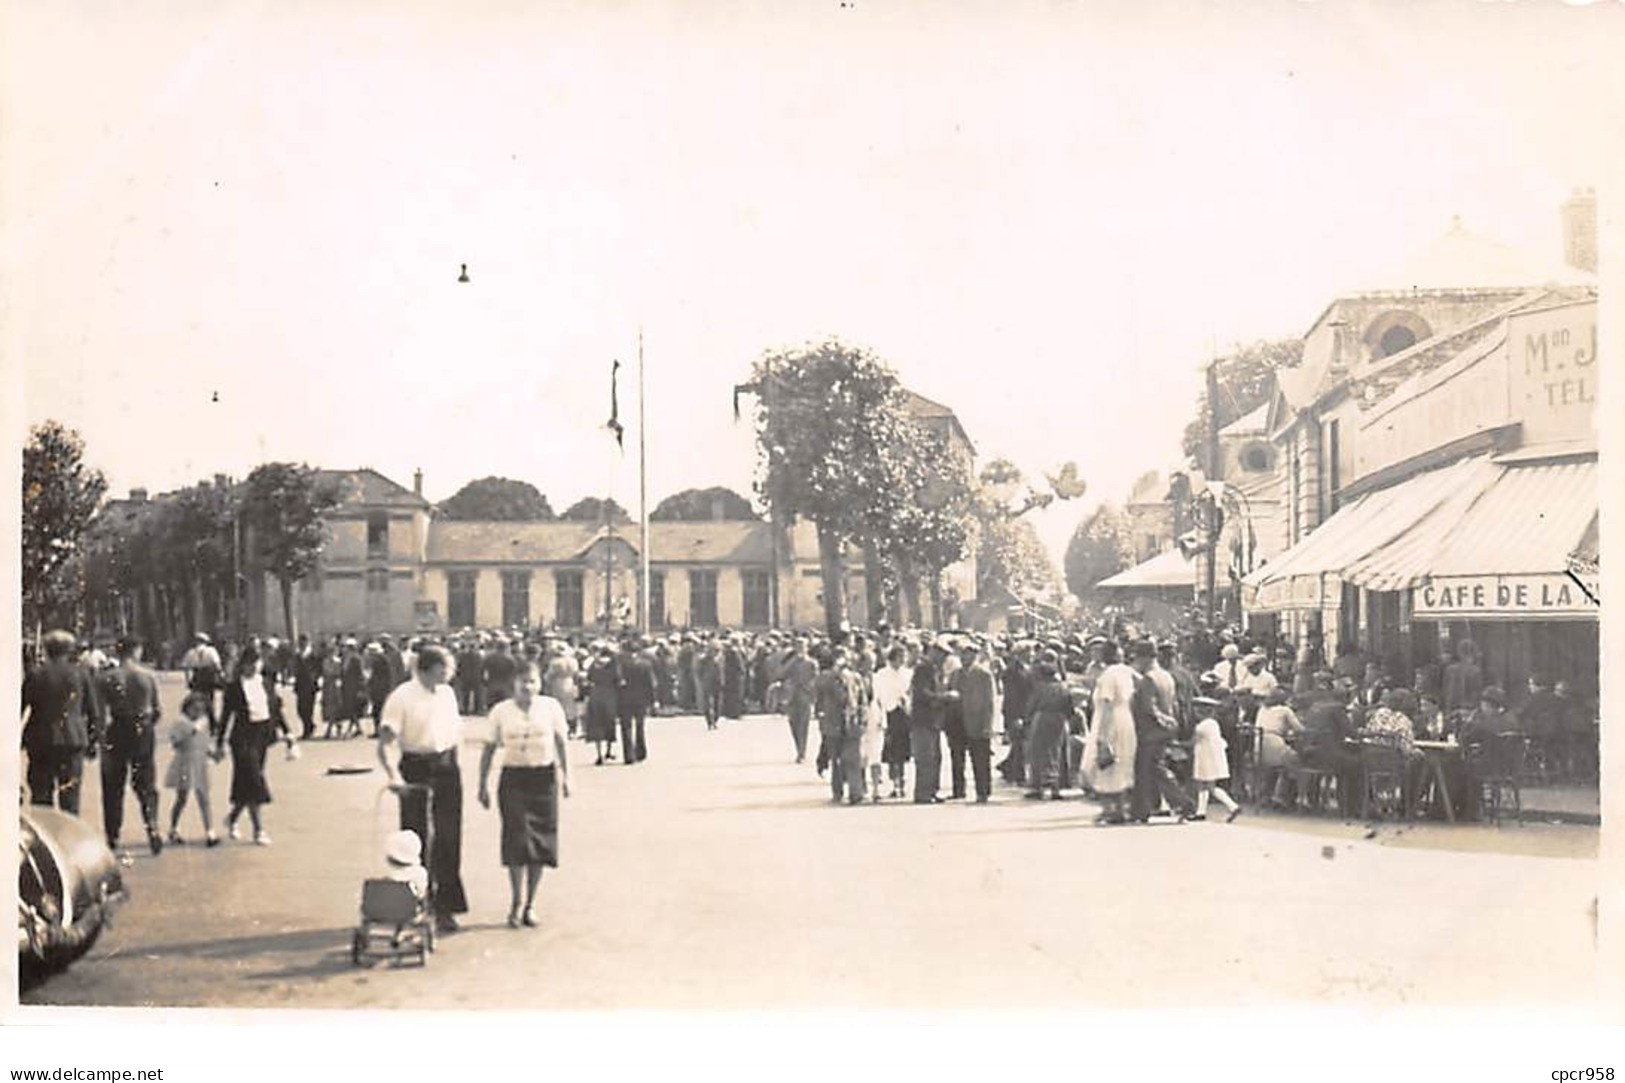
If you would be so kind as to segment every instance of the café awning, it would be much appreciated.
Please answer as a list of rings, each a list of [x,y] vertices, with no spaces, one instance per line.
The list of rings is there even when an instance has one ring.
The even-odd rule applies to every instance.
[[[1592,532],[1592,552],[1595,559],[1595,529],[1599,498],[1596,460],[1576,460],[1501,467],[1494,484],[1466,509],[1434,559],[1430,577],[1549,574],[1566,572],[1569,555],[1582,545],[1589,528]]]
[[[1252,606],[1261,609],[1317,608],[1346,580],[1381,590],[1400,589],[1428,574],[1427,560],[1444,542],[1462,507],[1492,484],[1501,470],[1483,456],[1465,459],[1364,494],[1342,508],[1306,538],[1243,580]]]
[[[1598,494],[1595,458],[1504,465],[1495,485],[1463,515],[1434,560],[1434,573],[1412,592],[1412,611],[1416,619],[1501,621],[1596,620],[1601,612],[1595,556]],[[1593,560],[1588,566],[1574,557],[1586,550],[1588,537]]]
[[[1154,589],[1171,588],[1194,589],[1196,576],[1194,562],[1186,558],[1177,550],[1169,550],[1099,582],[1096,587],[1103,589],[1124,588]]]

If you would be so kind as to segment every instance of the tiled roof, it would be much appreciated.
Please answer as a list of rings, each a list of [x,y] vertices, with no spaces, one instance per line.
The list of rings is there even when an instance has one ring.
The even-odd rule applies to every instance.
[[[608,532],[599,524],[562,521],[542,522],[464,522],[436,520],[429,525],[426,559],[432,563],[505,563],[528,564],[576,562]],[[660,563],[769,564],[773,558],[769,524],[746,522],[659,522],[650,524],[651,562]],[[614,537],[637,550],[641,539],[636,524],[617,527]]]
[[[419,508],[429,507],[428,502],[408,488],[399,484],[370,468],[363,467],[355,470],[320,469],[317,474],[324,480],[337,480],[343,487],[343,502],[347,504],[390,505]]]

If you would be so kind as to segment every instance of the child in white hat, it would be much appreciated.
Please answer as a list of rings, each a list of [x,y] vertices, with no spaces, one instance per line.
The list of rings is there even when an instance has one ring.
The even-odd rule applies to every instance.
[[[422,842],[417,833],[407,828],[392,833],[387,837],[384,848],[386,863],[384,878],[408,884],[417,898],[425,898],[428,888],[428,873],[421,860]]]

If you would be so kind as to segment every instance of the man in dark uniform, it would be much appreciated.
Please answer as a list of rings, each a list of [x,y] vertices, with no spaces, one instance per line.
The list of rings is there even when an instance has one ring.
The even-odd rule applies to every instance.
[[[630,637],[624,640],[621,663],[622,682],[617,695],[617,711],[625,763],[630,766],[646,759],[645,725],[648,713],[655,700],[655,675],[652,663],[642,650],[646,645],[644,641]]]
[[[152,672],[140,664],[141,646],[132,638],[126,637],[117,644],[118,665],[104,673],[99,684],[105,714],[101,768],[104,828],[109,848],[118,853],[127,781],[135,793],[152,854],[157,855],[162,851],[154,764],[155,732],[161,713],[157,684]]]
[[[76,641],[72,633],[59,630],[46,634],[44,642],[46,661],[25,675],[22,692],[22,745],[29,757],[26,777],[32,805],[56,806],[75,816],[79,812],[84,758],[95,756],[100,728],[99,699],[90,672],[75,662]]]
[[[309,634],[301,633],[298,638],[299,645],[294,665],[294,686],[297,710],[302,724],[302,739],[311,739],[315,731],[314,717],[316,700],[322,678],[322,658],[311,644]]]

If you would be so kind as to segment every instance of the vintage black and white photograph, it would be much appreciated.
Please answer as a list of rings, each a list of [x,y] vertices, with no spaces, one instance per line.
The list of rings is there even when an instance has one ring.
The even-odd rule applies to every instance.
[[[1618,191],[1625,11],[1619,4],[1039,2],[197,3],[8,5],[3,145],[9,443],[21,476],[16,768],[20,812],[17,1017],[96,1009],[804,1012],[829,1010],[1507,1012],[1586,1023],[1606,1016],[1621,900],[1604,859],[1606,714],[1601,528],[1608,433],[1598,309]]]

